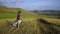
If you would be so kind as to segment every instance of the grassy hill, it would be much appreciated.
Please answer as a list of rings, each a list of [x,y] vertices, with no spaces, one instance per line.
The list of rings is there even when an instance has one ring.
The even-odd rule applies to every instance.
[[[0,6],[0,19],[11,18],[16,18],[16,15],[19,10],[21,11],[21,17],[24,18],[36,18],[37,15],[31,12],[29,12],[26,10],[19,8],[9,8],[2,6]]]
[[[0,6],[0,34],[60,34],[60,19],[56,19],[53,17],[54,18],[49,18],[46,16],[41,16],[34,13],[28,11],[21,8],[8,8],[3,6]],[[21,16],[23,21],[20,25],[20,28],[19,29],[15,27],[12,27],[11,24],[15,23],[16,19],[16,16],[18,9],[20,9],[21,12]]]
[[[2,6],[0,6],[0,34],[28,34],[39,33],[37,25],[36,26],[37,20],[36,19],[38,18],[36,14],[28,11],[20,8],[9,8]],[[13,27],[10,25],[13,24],[16,20],[16,15],[18,11],[18,9],[20,9],[21,13],[21,16],[23,21],[20,26],[20,29]]]

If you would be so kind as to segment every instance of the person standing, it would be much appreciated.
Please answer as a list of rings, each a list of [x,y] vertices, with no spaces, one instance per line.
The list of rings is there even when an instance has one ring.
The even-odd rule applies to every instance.
[[[12,25],[19,28],[19,24],[22,22],[21,17],[21,11],[18,11],[17,16],[16,22]]]

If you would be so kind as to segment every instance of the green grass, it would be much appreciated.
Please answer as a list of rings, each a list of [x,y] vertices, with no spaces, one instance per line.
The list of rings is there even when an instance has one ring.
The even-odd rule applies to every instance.
[[[16,18],[18,10],[18,8],[9,8],[2,6],[0,6],[0,19],[7,19]],[[26,19],[33,18],[37,18],[37,15],[34,13],[28,11],[21,8],[19,8],[21,12],[21,17],[25,19],[26,17]]]
[[[0,13],[0,19],[4,19],[15,18],[16,16],[16,14],[10,13]]]
[[[21,14],[21,17],[24,18],[28,19],[33,18],[31,19],[37,18],[37,16],[32,14]]]
[[[21,25],[20,26],[21,28],[20,29],[16,28],[16,30],[14,26],[13,28],[11,25],[11,23],[15,23],[16,19],[17,13],[18,10],[14,8],[1,7],[0,10],[0,34],[34,34],[34,33],[38,34],[39,32],[37,25],[37,15],[31,12],[29,12],[25,10],[21,10],[21,16],[23,21]]]
[[[20,25],[20,28],[19,29],[11,26],[11,24],[15,23],[16,19],[17,13],[18,10],[16,8],[12,8],[2,7],[0,9],[0,34],[55,34],[53,33],[57,34],[55,33],[58,32],[56,33],[60,32],[60,27],[48,25],[46,24],[42,24],[42,23],[37,21],[37,17],[38,19],[42,19],[41,18],[53,24],[60,25],[60,19],[54,19],[56,18],[52,16],[48,16],[36,15],[35,13],[29,12],[25,10],[21,10],[21,16],[23,21]],[[7,11],[7,9],[8,9],[8,10]],[[57,32],[55,32],[55,31],[56,31]],[[59,33],[59,34],[60,34],[60,33]]]
[[[0,13],[0,19],[7,19],[16,18],[17,14],[18,13]],[[21,17],[27,19],[33,18],[37,18],[37,16],[32,14],[21,14]]]

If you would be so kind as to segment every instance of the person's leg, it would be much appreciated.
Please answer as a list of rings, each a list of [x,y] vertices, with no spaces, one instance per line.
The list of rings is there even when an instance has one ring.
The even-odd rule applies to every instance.
[[[19,28],[20,23],[21,25],[22,20],[18,20],[17,24],[18,30]]]

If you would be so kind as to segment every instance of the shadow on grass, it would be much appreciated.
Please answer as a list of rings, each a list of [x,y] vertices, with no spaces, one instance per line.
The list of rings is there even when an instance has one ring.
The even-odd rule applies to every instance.
[[[59,31],[60,33],[60,31],[57,27],[56,29],[55,26],[58,27],[60,27],[60,25],[53,24],[43,19],[38,19],[38,21],[41,26],[42,27],[39,27],[41,31],[42,34],[56,34],[60,34]],[[48,31],[45,31],[46,27]],[[43,29],[43,27],[44,27],[44,28]]]

